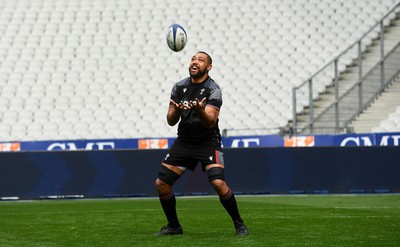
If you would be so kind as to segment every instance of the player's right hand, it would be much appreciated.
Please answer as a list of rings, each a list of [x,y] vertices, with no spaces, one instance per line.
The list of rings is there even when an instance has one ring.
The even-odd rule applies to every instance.
[[[185,104],[181,102],[180,103],[176,103],[174,100],[170,99],[170,101],[174,107],[176,109],[174,110],[181,111],[189,110],[191,109],[191,105],[189,104]]]

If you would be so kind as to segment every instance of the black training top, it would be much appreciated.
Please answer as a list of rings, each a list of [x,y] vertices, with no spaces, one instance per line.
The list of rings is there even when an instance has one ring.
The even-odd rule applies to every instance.
[[[211,106],[219,110],[222,104],[222,94],[219,85],[214,80],[209,77],[202,83],[192,83],[190,77],[188,77],[178,82],[173,86],[171,94],[171,99],[178,103],[187,103],[191,101],[195,101],[196,97],[200,101],[206,96],[204,107],[212,105]],[[194,110],[187,110],[182,113],[178,127],[178,139],[182,144],[195,145],[212,145],[221,146],[221,137],[218,125],[218,118],[214,127],[210,128],[205,127]]]

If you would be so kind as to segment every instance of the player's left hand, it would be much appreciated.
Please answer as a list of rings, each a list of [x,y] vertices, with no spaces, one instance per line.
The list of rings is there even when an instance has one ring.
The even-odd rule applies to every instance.
[[[195,109],[193,110],[199,111],[203,109],[206,101],[206,97],[204,97],[200,102],[198,98],[197,97],[194,101],[190,101],[190,108]]]

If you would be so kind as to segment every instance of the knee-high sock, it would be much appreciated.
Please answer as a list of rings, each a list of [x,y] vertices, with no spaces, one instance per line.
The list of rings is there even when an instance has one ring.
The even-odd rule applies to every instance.
[[[162,206],[164,212],[168,222],[169,226],[174,227],[178,227],[180,226],[177,215],[176,210],[176,200],[174,194],[171,192],[170,194],[159,196],[160,202]]]
[[[224,207],[225,209],[231,217],[233,221],[237,221],[242,222],[242,220],[239,213],[236,200],[234,195],[231,189],[229,189],[228,193],[223,196],[220,196],[220,201]]]

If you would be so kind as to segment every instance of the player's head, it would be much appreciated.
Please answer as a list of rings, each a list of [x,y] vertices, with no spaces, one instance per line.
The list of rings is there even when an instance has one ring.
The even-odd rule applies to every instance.
[[[190,75],[194,80],[198,80],[202,79],[203,80],[208,76],[208,72],[212,69],[212,58],[207,53],[203,51],[199,51],[192,56],[191,61],[189,67],[189,73]]]

